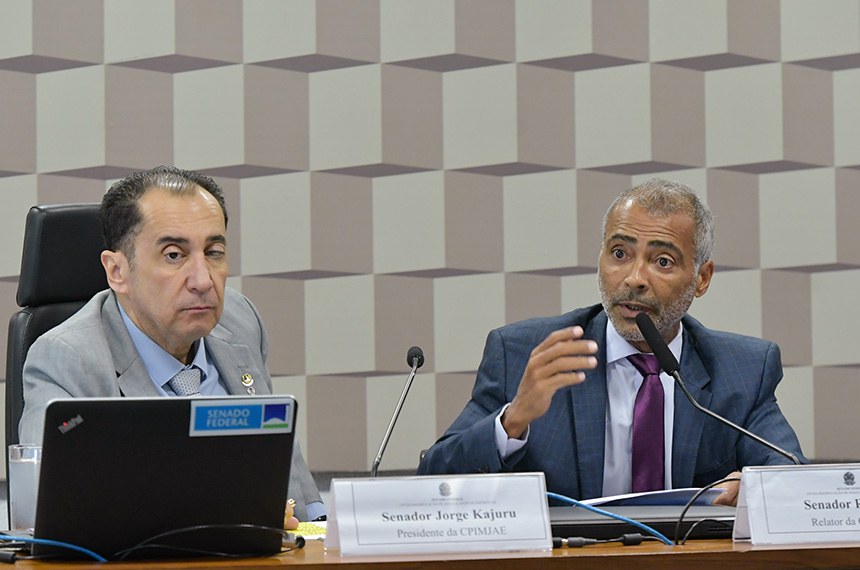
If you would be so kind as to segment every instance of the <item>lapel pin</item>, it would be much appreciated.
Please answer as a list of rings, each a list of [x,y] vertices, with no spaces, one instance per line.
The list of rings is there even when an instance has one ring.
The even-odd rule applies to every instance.
[[[241,377],[241,382],[246,388],[248,394],[253,396],[255,393],[255,388],[253,387],[254,379],[252,375],[248,373],[244,373]]]

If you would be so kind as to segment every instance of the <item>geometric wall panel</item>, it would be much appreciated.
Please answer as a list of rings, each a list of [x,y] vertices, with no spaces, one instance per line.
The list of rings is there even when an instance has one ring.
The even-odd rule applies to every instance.
[[[805,2],[782,0],[571,0],[369,0],[198,0],[138,2],[130,0],[20,1],[4,4],[0,35],[0,307],[13,313],[25,214],[33,203],[97,202],[112,182],[135,170],[165,164],[202,170],[222,183],[229,211],[229,282],[254,300],[269,330],[269,366],[280,392],[295,392],[300,404],[299,437],[312,470],[366,471],[405,376],[407,347],[419,344],[427,356],[382,469],[408,469],[466,404],[488,331],[511,321],[567,311],[599,301],[595,277],[605,208],[620,192],[655,176],[688,183],[710,206],[716,222],[715,275],[710,289],[690,310],[708,326],[769,338],[779,343],[786,370],[778,398],[810,457],[860,459],[860,449],[841,435],[850,431],[848,405],[860,385],[860,350],[851,333],[860,319],[852,294],[860,289],[860,0]]]

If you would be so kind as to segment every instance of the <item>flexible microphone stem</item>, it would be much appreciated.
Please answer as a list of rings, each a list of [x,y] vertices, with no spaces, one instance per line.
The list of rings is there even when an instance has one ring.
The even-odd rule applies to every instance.
[[[716,413],[698,403],[689,391],[681,378],[680,373],[676,370],[670,374],[681,389],[688,400],[695,408],[745,436],[767,447],[792,461],[796,465],[802,464],[797,457],[792,453],[783,449],[771,442],[736,424]]]
[[[389,423],[370,471],[370,477],[376,477],[381,460],[392,433],[394,427],[413,381],[417,371],[424,363],[424,355],[420,348],[413,347],[409,349],[407,363],[411,365],[411,371],[408,377]]]
[[[680,375],[678,362],[648,315],[644,312],[636,315],[636,323],[645,340],[660,363],[661,368],[674,379],[686,397],[696,409],[706,414],[741,434],[782,455],[797,465],[802,464],[795,455],[787,451],[699,404],[688,390]]]

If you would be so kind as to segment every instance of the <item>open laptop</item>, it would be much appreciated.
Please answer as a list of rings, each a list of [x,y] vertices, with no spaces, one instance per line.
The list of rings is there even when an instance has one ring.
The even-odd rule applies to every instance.
[[[123,558],[179,557],[219,553],[254,556],[274,554],[281,549],[284,511],[287,495],[297,404],[292,396],[232,397],[210,398],[135,398],[55,400],[47,407],[34,537],[76,544],[111,560]],[[38,544],[33,546],[33,555],[54,555],[65,558],[80,557],[71,551]],[[145,547],[134,548],[151,539]]]
[[[579,507],[564,506],[562,507],[550,507],[550,518],[553,535],[563,537],[580,537],[600,539],[613,539],[628,533],[648,534],[632,524],[598,514]],[[679,538],[683,538],[692,527],[689,539],[718,538],[731,538],[735,516],[735,508],[727,506],[708,506],[694,505],[688,509],[681,524]],[[675,538],[676,523],[684,507],[679,505],[659,505],[657,506],[616,506],[600,508],[650,526],[671,540]]]

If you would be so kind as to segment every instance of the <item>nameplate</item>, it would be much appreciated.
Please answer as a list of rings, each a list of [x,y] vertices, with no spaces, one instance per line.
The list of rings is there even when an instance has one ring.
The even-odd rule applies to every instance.
[[[544,473],[519,473],[515,474],[499,474],[333,479],[330,494],[331,510],[325,542],[326,548],[340,549],[341,555],[411,554],[526,550],[551,550],[551,534]]]
[[[735,540],[749,540],[754,544],[788,544],[826,542],[860,542],[860,464],[851,464],[745,467],[743,471],[733,534]]]

